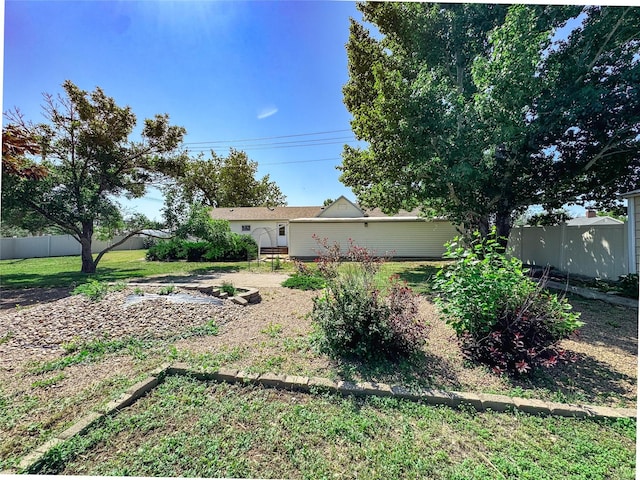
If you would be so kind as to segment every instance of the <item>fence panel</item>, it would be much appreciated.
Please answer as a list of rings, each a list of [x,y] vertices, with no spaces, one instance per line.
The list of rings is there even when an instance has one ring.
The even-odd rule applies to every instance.
[[[70,235],[53,235],[51,236],[9,238],[0,238],[0,259],[16,259],[81,255],[81,245]],[[136,235],[114,249],[115,250],[127,250],[142,249],[145,236],[141,235]],[[122,239],[122,235],[105,242],[96,240],[92,241],[92,253],[97,253],[112,244]]]
[[[621,275],[629,273],[627,228],[628,223],[617,225],[573,226],[562,225],[551,227],[518,227],[513,229],[509,242],[509,254],[514,255],[527,264],[552,267],[568,273],[615,280]]]

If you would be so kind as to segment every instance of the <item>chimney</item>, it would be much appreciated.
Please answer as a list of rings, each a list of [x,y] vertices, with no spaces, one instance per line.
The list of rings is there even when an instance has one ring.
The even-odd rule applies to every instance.
[[[596,210],[590,209],[589,208],[586,212],[586,217],[589,218],[594,218],[598,215],[597,214]]]

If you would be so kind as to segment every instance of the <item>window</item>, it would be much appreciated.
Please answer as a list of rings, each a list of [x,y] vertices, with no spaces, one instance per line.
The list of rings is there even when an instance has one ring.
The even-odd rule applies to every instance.
[[[278,228],[278,235],[280,236],[284,236],[286,235],[285,230],[285,226],[283,225],[279,225]]]
[[[251,229],[250,225],[242,225],[241,227],[241,231],[243,232],[247,232],[251,230]]]

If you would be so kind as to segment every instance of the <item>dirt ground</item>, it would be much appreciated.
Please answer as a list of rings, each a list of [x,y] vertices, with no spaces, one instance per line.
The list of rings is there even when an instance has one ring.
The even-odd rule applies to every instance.
[[[198,355],[232,351],[226,366],[295,374],[361,379],[391,383],[410,380],[452,390],[498,392],[532,388],[531,381],[497,377],[481,367],[466,364],[458,351],[453,330],[440,319],[434,305],[425,296],[420,299],[420,312],[430,325],[429,337],[424,356],[419,363],[399,365],[397,373],[377,368],[364,368],[356,362],[340,361],[311,351],[308,340],[312,328],[309,316],[316,293],[289,289],[279,286],[287,274],[230,273],[203,278],[215,285],[227,280],[235,285],[259,288],[263,300],[258,304],[245,307],[229,306],[220,311],[148,305],[137,313],[110,304],[122,301],[115,292],[97,305],[79,296],[64,297],[61,291],[43,291],[39,297],[24,291],[2,291],[3,305],[15,305],[0,312],[0,338],[7,337],[0,347],[0,381],[8,374],[20,371],[31,362],[61,357],[65,351],[55,345],[78,335],[88,337],[95,328],[112,338],[127,334],[146,335],[157,334],[157,329],[185,328],[218,316],[219,335],[195,337],[177,341],[174,347]],[[560,367],[545,377],[548,393],[559,392],[570,400],[606,404],[612,406],[634,406],[636,401],[638,326],[636,310],[575,297],[571,301],[585,323],[578,338],[564,341],[562,346],[580,355],[580,362]],[[102,378],[111,371],[106,364],[104,374],[97,372],[102,368],[100,363],[83,367],[92,370],[94,378]],[[78,333],[78,319],[91,326]],[[38,331],[47,341],[37,342]],[[31,303],[31,308],[14,307]],[[64,316],[70,317],[69,323],[61,320]],[[541,382],[537,380],[535,388],[540,389]]]

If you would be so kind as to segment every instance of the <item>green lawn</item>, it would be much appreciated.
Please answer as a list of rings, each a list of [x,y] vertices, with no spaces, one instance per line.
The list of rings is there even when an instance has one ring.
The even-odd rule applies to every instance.
[[[169,377],[161,386],[132,406],[50,452],[44,465],[29,473],[76,475],[275,478],[385,478],[480,479],[632,479],[635,475],[635,421],[597,421],[550,417],[545,418],[516,413],[497,413],[434,407],[408,401],[370,397],[365,399],[324,394],[314,395],[200,381],[184,377]]]
[[[272,270],[272,262],[268,260],[261,262],[188,262],[184,261],[170,262],[145,261],[145,250],[133,250],[129,251],[112,251],[105,254],[98,266],[96,273],[91,275],[80,273],[81,262],[78,256],[4,260],[0,261],[0,284],[1,288],[58,287],[73,287],[86,282],[90,279],[111,282],[147,277],[159,277],[163,281],[179,281],[179,277],[217,272],[233,272],[244,270],[267,272]],[[443,262],[395,262],[391,261],[384,264],[379,275],[386,277],[397,274],[419,292],[429,292],[429,279]],[[292,262],[280,261],[278,272],[291,273],[295,270]]]
[[[6,260],[0,261],[0,285],[4,288],[51,287],[72,287],[87,282],[89,278],[109,282],[153,276],[162,276],[164,280],[170,281],[175,277],[187,275],[205,274],[211,272],[231,272],[246,269],[265,271],[271,271],[271,262],[262,262],[259,266],[256,261],[248,262],[167,262],[145,261],[146,250],[132,250],[130,251],[110,251],[102,258],[95,274],[89,275],[80,272],[81,262],[78,256]],[[292,268],[282,261],[281,266],[285,268]]]

